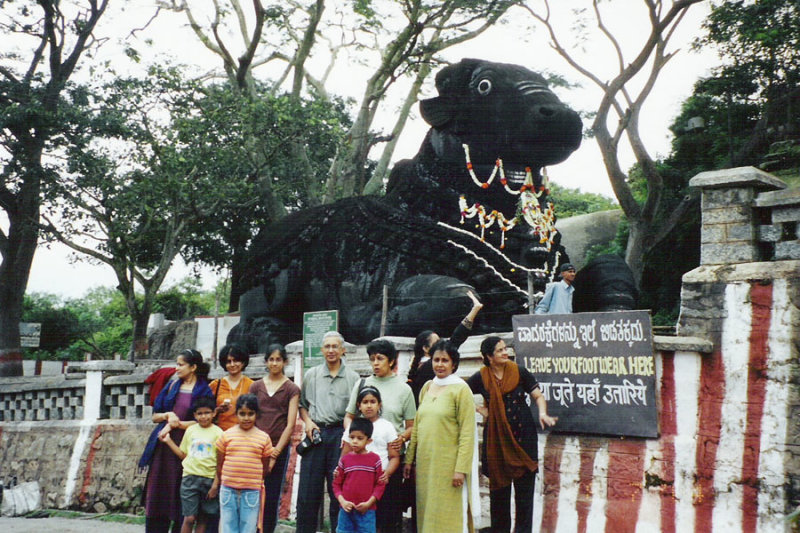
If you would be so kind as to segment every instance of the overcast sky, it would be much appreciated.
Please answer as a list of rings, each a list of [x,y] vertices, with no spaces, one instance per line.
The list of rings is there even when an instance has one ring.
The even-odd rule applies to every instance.
[[[170,58],[171,62],[195,65],[200,72],[219,67],[220,60],[200,45],[189,28],[183,15],[163,12],[145,30],[137,32],[133,41],[128,41],[142,53],[143,63],[134,66],[125,56],[121,38],[128,35],[131,27],[143,27],[153,12],[151,0],[130,0],[123,3],[113,1],[97,33],[110,37],[94,61],[109,60],[119,74],[139,72],[150,62]],[[544,32],[540,27],[532,31],[530,17],[517,11],[510,22],[491,30],[474,40],[444,53],[446,60],[455,61],[468,57],[521,64],[533,70],[555,72],[583,86],[568,90],[555,89],[561,99],[576,109],[591,111],[599,100],[600,92],[568,66],[546,43]],[[717,59],[713,53],[694,53],[689,51],[691,40],[700,33],[700,25],[707,11],[707,4],[692,7],[672,40],[672,49],[679,48],[679,52],[662,73],[642,112],[641,129],[643,140],[653,156],[666,156],[670,151],[670,133],[667,128],[680,109],[681,102],[690,95],[693,83],[706,74]],[[117,285],[110,267],[71,261],[69,252],[62,245],[53,245],[50,249],[40,248],[35,258],[28,288],[29,292],[49,292],[68,297],[80,297],[89,287]],[[594,139],[585,139],[581,147],[566,162],[548,169],[550,179],[563,186],[614,197]],[[623,48],[630,51],[625,60],[633,59],[633,50],[646,38],[647,22],[639,0],[615,0],[600,4],[611,9],[606,21],[612,32],[619,36]],[[588,32],[573,32],[574,17],[566,10],[554,21],[567,40],[580,36],[586,39],[582,52],[575,52],[598,74],[612,77],[618,62],[607,43],[596,39]],[[331,79],[330,92],[360,99],[367,70],[352,64],[347,71]],[[418,115],[415,107],[413,115],[398,144],[394,159],[413,157],[428,127]],[[383,104],[374,128],[390,128],[399,96]],[[167,286],[189,273],[189,267],[176,263],[168,279]],[[587,0],[558,0],[557,5],[591,5]],[[422,98],[435,95],[432,80],[424,87]],[[207,272],[202,278],[208,288],[215,282],[214,276]],[[622,158],[623,168],[629,168],[634,158],[627,153]],[[395,94],[404,95],[406,90],[399,87]],[[268,77],[269,73],[256,71],[256,75]]]

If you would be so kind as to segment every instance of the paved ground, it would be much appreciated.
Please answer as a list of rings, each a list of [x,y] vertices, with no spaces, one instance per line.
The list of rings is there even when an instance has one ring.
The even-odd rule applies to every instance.
[[[44,532],[55,533],[106,533],[110,531],[117,533],[142,533],[146,530],[143,525],[135,525],[101,521],[96,519],[48,518],[14,518],[0,517],[0,530],[4,533],[40,533]]]
[[[110,522],[89,518],[16,518],[0,517],[0,532],[5,533],[105,533],[111,531],[115,533],[143,533],[145,529],[144,525],[136,525]],[[280,524],[276,529],[276,533],[294,533],[294,527]]]

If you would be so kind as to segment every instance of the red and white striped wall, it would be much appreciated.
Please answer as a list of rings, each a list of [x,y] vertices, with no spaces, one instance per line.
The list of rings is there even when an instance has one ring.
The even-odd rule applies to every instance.
[[[713,353],[681,352],[657,352],[660,439],[621,439],[552,435],[540,436],[540,477],[538,481],[535,523],[541,532],[668,533],[754,533],[791,531],[784,518],[788,504],[785,489],[788,475],[799,475],[787,471],[790,373],[798,367],[796,348],[800,334],[792,325],[792,313],[797,311],[790,299],[790,282],[780,279],[769,282],[738,282],[725,284],[719,332],[710,334],[715,340]]]

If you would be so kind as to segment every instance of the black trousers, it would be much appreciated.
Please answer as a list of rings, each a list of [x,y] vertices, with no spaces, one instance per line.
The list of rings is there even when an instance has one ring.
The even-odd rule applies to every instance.
[[[535,472],[529,472],[521,477],[513,480],[513,484],[515,496],[515,533],[532,533],[533,502],[535,481]],[[506,487],[490,491],[491,532],[496,533],[510,533],[511,529],[510,499],[512,485]]]
[[[182,521],[172,522],[169,518],[155,517],[146,517],[145,528],[146,533],[179,533],[182,526]]]
[[[336,532],[339,510],[340,506],[333,493],[333,475],[341,454],[341,442],[343,431],[341,426],[324,428],[321,429],[322,443],[312,447],[304,454],[301,461],[296,509],[296,533],[315,533],[317,529],[317,520],[320,507],[323,501],[323,489],[326,484],[330,499],[329,516],[332,533]]]

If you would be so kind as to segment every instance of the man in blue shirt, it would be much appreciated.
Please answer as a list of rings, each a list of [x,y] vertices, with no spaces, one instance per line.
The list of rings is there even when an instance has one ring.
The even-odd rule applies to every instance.
[[[566,263],[561,266],[560,272],[561,274],[561,281],[549,284],[543,297],[535,309],[535,314],[567,314],[572,313],[572,300],[575,289],[572,284],[575,278],[576,272],[574,265],[570,263]]]

